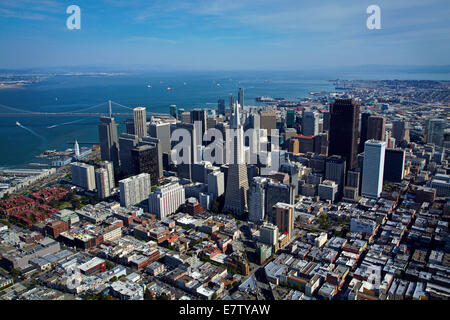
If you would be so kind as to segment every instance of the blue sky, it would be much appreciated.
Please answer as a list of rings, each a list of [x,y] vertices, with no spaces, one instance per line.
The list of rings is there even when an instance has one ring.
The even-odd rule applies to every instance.
[[[200,70],[255,69],[267,70],[375,64],[396,65],[450,65],[450,0],[322,0],[317,1],[287,0],[109,0],[73,0],[69,1],[47,0],[0,0],[0,68],[19,68],[57,66],[101,65],[123,67],[139,65],[151,68],[160,68]],[[381,7],[381,30],[367,30],[366,25],[366,8],[373,3]],[[66,25],[66,9],[71,3],[81,7],[81,30],[67,30]]]

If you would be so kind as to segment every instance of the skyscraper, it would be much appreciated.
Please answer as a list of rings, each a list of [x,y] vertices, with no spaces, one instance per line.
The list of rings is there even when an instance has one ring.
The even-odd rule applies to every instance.
[[[302,132],[304,136],[314,136],[318,135],[319,131],[319,119],[318,115],[314,112],[308,111],[304,112],[303,111],[302,126]]]
[[[103,199],[109,197],[111,193],[110,192],[111,188],[110,188],[108,171],[104,168],[99,168],[95,170],[95,178],[97,191],[97,195],[99,199]]]
[[[104,161],[100,163],[100,168],[102,168],[106,169],[108,173],[108,177],[110,189],[112,189],[115,187],[114,168],[113,163],[109,161]]]
[[[405,150],[399,149],[395,149],[387,148],[385,152],[384,174],[383,176],[385,181],[396,182],[401,182],[404,176],[405,154]]]
[[[94,166],[83,163],[73,162],[70,166],[71,169],[72,181],[73,184],[82,188],[90,191],[94,190],[96,186],[95,183],[95,177]]]
[[[257,223],[264,221],[265,217],[265,198],[266,186],[268,179],[261,177],[254,177],[250,185],[249,194],[249,221]]]
[[[335,196],[339,199],[343,195],[343,191],[345,184],[346,161],[340,156],[335,155],[327,158],[326,163],[325,175],[325,179],[334,181],[338,186],[338,194]]]
[[[444,131],[446,127],[446,121],[443,119],[430,119],[426,121],[425,129],[426,139],[427,144],[428,143],[432,143],[436,145],[437,146],[443,146],[444,140]]]
[[[383,184],[383,179],[385,159],[386,141],[369,140],[365,142],[364,153],[363,171],[362,184],[362,191],[361,193],[363,197],[374,198],[378,198],[382,192]]]
[[[151,183],[154,185],[158,184],[159,179],[158,160],[158,150],[156,145],[145,144],[136,147],[131,150],[131,154],[134,174],[146,173],[150,174],[151,178]]]
[[[360,153],[364,151],[364,142],[368,140],[367,135],[368,137],[368,126],[369,118],[371,115],[371,113],[367,111],[366,111],[361,114],[361,125],[360,138],[358,150],[358,153]]]
[[[368,140],[372,140],[370,139],[381,141],[385,141],[385,131],[386,133],[385,126],[386,118],[379,116],[371,116],[368,118],[367,139]]]
[[[276,224],[278,228],[280,233],[284,233],[287,234],[288,238],[290,239],[292,235],[294,227],[294,206],[286,203],[279,202],[274,206],[276,213]]]
[[[220,114],[225,115],[225,100],[223,99],[218,99],[218,112],[219,116]]]
[[[241,107],[244,108],[244,90],[243,88],[239,88],[238,95],[238,102]]]
[[[134,120],[135,136],[136,134],[138,138],[141,138],[147,135],[146,116],[146,108],[144,107],[137,107],[133,109],[134,116]]]
[[[358,131],[359,113],[360,107],[351,99],[336,99],[335,102],[330,105],[330,121],[329,140],[328,155],[339,155],[344,157],[346,161],[347,170],[357,167]]]
[[[149,212],[157,215],[160,220],[175,212],[179,207],[179,206],[185,202],[185,192],[184,187],[177,183],[169,183],[169,184],[159,187],[150,195],[148,200],[149,206]]]
[[[294,204],[294,189],[292,185],[280,183],[279,182],[269,181],[266,186],[265,207],[265,214],[266,218],[265,219],[272,223],[276,223],[276,213],[273,207],[276,203],[281,202],[290,204]]]
[[[405,121],[401,120],[397,120],[392,122],[392,135],[395,139],[397,145],[398,145],[403,141],[409,141],[409,134],[408,125]]]
[[[232,128],[236,132],[232,138],[233,156],[232,161],[229,165],[226,191],[225,196],[225,200],[224,211],[230,211],[238,215],[242,215],[247,209],[247,192],[249,187],[248,185],[247,168],[244,159],[244,143],[242,126],[240,121],[239,104],[235,102]],[[227,151],[232,149],[230,148],[227,147]]]
[[[169,108],[169,114],[176,119],[177,119],[177,106],[175,105],[170,105]]]
[[[190,111],[190,122],[196,125],[196,122],[201,122],[201,128],[199,127],[201,134],[201,136],[202,138],[207,129],[207,111],[203,109],[195,109]]]
[[[101,117],[100,122],[98,126],[99,138],[100,142],[101,158],[102,161],[112,161],[117,168],[119,165],[119,145],[117,133],[117,124],[112,117]]]
[[[120,163],[121,170],[125,175],[129,175],[133,173],[133,166],[132,162],[131,151],[134,147],[138,145],[139,141],[138,136],[129,134],[122,133],[119,139],[120,151]]]
[[[295,118],[296,114],[295,110],[291,109],[288,109],[286,113],[286,126],[289,128],[293,128],[295,123]]]
[[[120,203],[122,207],[126,207],[138,204],[144,200],[148,199],[148,197],[151,192],[151,179],[149,174],[145,173],[139,174],[119,181],[120,191]]]

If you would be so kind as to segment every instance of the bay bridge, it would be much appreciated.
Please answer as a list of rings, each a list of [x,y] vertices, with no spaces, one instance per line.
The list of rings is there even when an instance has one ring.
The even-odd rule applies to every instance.
[[[133,112],[112,112],[112,105],[113,105],[130,110],[133,110],[133,108],[128,107],[113,101],[109,100],[99,104],[92,106],[73,111],[59,112],[41,112],[26,110],[2,104],[0,104],[0,117],[31,117],[35,116],[40,117],[72,117],[70,116],[79,117],[133,117]],[[164,113],[145,112],[147,115],[154,116],[160,118],[169,120],[174,119],[171,115]],[[86,111],[94,109],[107,104],[109,105],[109,112],[88,112]]]

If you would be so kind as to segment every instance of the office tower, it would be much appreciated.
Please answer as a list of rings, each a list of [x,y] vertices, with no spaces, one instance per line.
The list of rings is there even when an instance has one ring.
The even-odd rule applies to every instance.
[[[159,172],[158,153],[157,145],[144,144],[146,145],[137,146],[131,150],[131,155],[133,167],[133,174],[147,173],[150,174],[151,180],[152,185],[157,185],[160,177]]]
[[[144,107],[137,107],[133,109],[134,117],[134,121],[135,135],[139,138],[141,138],[147,135],[147,127],[146,112],[146,108]]]
[[[289,182],[292,186],[293,184],[294,192],[294,196],[298,196],[298,191],[299,171],[298,166],[289,161],[282,164],[281,164],[280,168],[280,172],[288,173],[289,175]]]
[[[398,146],[402,141],[406,141],[409,142],[409,132],[408,125],[405,121],[401,120],[397,120],[392,122],[392,136],[394,137],[397,144]]]
[[[244,90],[243,88],[239,88],[238,95],[238,102],[241,107],[244,108]]]
[[[183,108],[179,108],[177,111],[177,120],[182,121],[182,115],[185,111],[185,109]]]
[[[294,154],[298,154],[300,149],[299,148],[299,139],[294,138],[290,138],[289,141],[288,151]]]
[[[296,115],[295,110],[291,109],[288,109],[286,113],[286,126],[289,128],[293,128],[295,123],[295,117]]]
[[[395,182],[401,182],[404,176],[405,156],[405,151],[401,149],[395,149],[387,148],[385,152],[385,156],[384,171],[383,179],[386,181]]]
[[[126,207],[138,204],[147,199],[151,191],[151,178],[149,174],[145,173],[141,173],[141,174],[130,177],[119,181],[120,191],[120,204],[122,207]]]
[[[170,138],[170,123],[154,122],[150,124],[149,129],[149,133],[150,137],[157,138],[159,139],[159,141],[161,148],[161,152],[163,153],[170,154],[171,149]]]
[[[374,198],[378,198],[382,192],[383,184],[383,177],[384,171],[385,157],[386,141],[369,140],[365,142],[364,153],[363,171],[362,184],[362,190],[361,192],[363,197]]]
[[[271,134],[271,130],[273,130],[277,128],[276,123],[276,116],[275,112],[271,111],[261,111],[260,116],[260,127],[261,129],[265,129],[267,130],[267,134],[270,135]]]
[[[357,200],[359,197],[359,188],[360,176],[360,172],[351,170],[349,170],[347,174],[347,178],[346,185],[344,188],[344,199],[347,200]]]
[[[319,119],[318,115],[314,112],[308,111],[304,112],[303,111],[302,124],[302,132],[304,136],[314,136],[318,135],[319,131]]]
[[[166,217],[171,214],[175,213],[178,208],[185,202],[185,191],[183,187],[178,183],[169,183],[169,184],[159,187],[150,195],[148,199],[149,207],[149,212],[157,215],[158,219],[162,219]]]
[[[340,198],[342,196],[345,183],[345,178],[346,162],[344,158],[340,156],[335,155],[327,158],[325,166],[325,179],[334,181],[338,186],[338,191],[337,198]]]
[[[276,225],[269,223],[265,223],[260,229],[260,239],[259,237],[260,242],[270,245],[275,248],[278,242],[278,228]]]
[[[149,145],[156,148],[157,156],[157,170],[155,171],[158,175],[158,179],[163,177],[163,155],[162,150],[161,143],[160,139],[152,137],[147,136],[147,137],[142,138],[142,140],[139,145]]]
[[[78,159],[80,156],[80,150],[79,145],[76,139],[74,146],[74,149],[75,157],[78,161]]]
[[[134,135],[135,133],[134,123],[134,119],[126,119],[125,121],[126,133]]]
[[[330,119],[330,113],[328,112],[324,112],[323,115],[323,131],[325,132],[329,131]]]
[[[112,161],[117,168],[119,165],[119,144],[117,134],[117,125],[112,117],[101,117],[100,122],[98,126],[99,137],[100,141],[101,159],[103,161]]]
[[[110,190],[114,188],[115,187],[114,168],[113,163],[109,161],[104,161],[100,163],[100,168],[103,168],[107,170],[108,174],[108,180],[110,188]]]
[[[346,161],[347,170],[355,168],[357,164],[358,134],[359,108],[360,109],[359,105],[350,99],[336,99],[335,102],[330,105],[330,125],[329,136],[328,155],[339,155],[344,157]]]
[[[181,120],[184,123],[191,123],[191,113],[189,112],[182,112],[181,117],[180,121]]]
[[[319,133],[319,134],[313,137],[313,144],[314,150],[313,152],[317,154],[327,155],[328,153],[328,133]]]
[[[368,139],[368,126],[369,118],[371,115],[372,114],[368,111],[364,111],[366,112],[361,113],[361,122],[360,139],[358,149],[358,153],[360,153],[364,151],[364,144]]]
[[[77,162],[73,162],[70,166],[71,169],[72,181],[73,184],[82,188],[86,190],[92,191],[96,188],[95,181],[95,177],[94,166],[89,165],[84,163]]]
[[[108,170],[104,168],[99,168],[95,170],[95,178],[97,190],[97,195],[99,199],[104,199],[110,196],[110,192],[111,188],[109,182],[109,177]]]
[[[230,112],[233,112],[234,104],[235,104],[235,100],[234,95],[230,94],[229,99],[229,104]]]
[[[214,199],[224,194],[225,188],[224,173],[218,170],[212,172],[208,174],[208,184],[207,182],[208,189],[208,193],[212,194]]]
[[[268,180],[262,177],[254,177],[250,185],[249,194],[249,221],[257,223],[264,221],[265,217],[265,193],[266,187]]]
[[[274,206],[276,213],[276,224],[280,233],[283,233],[287,235],[290,240],[293,234],[294,224],[294,206],[286,203],[278,202]]]
[[[299,141],[299,153],[303,153],[314,152],[315,148],[314,147],[314,138],[315,137],[311,136],[298,135],[294,137]]]
[[[318,187],[318,195],[321,200],[329,200],[333,203],[337,198],[338,190],[338,186],[334,181],[330,180],[324,180]]]
[[[206,110],[200,109],[195,109],[190,111],[190,123],[192,123],[197,126],[196,122],[201,122],[201,128],[199,125],[198,129],[199,129],[201,133],[201,136],[202,138],[207,129],[207,114]]]
[[[133,172],[133,167],[131,154],[131,150],[139,144],[139,138],[135,135],[128,134],[126,133],[122,133],[119,139],[120,153],[120,163],[121,163],[120,167],[123,174],[127,175],[131,175]]]
[[[230,211],[238,215],[242,215],[247,209],[247,192],[249,187],[248,185],[247,168],[244,159],[244,150],[243,130],[240,121],[240,114],[239,110],[240,106],[237,102],[234,106],[234,113],[232,127],[235,133],[230,142],[233,144],[226,150],[233,150],[233,155],[232,161],[229,165],[226,191],[225,194],[225,200],[224,211]]]
[[[275,224],[276,218],[275,211],[272,207],[278,202],[282,202],[290,204],[293,204],[294,200],[294,189],[292,185],[275,182],[273,181],[269,181],[266,186],[265,207],[265,213],[268,221]]]
[[[443,119],[428,119],[425,124],[425,128],[426,142],[435,144],[437,146],[443,146],[444,142],[444,133],[446,126],[446,121]]]
[[[367,140],[372,140],[385,141],[385,123],[386,121],[384,117],[378,116],[370,116],[368,120],[367,135]]]
[[[192,179],[192,164],[198,163],[201,160],[198,147],[199,145],[199,133],[197,129],[194,124],[188,123],[177,123],[174,129],[184,129],[188,131],[191,139],[190,144],[187,151],[189,153],[188,158],[188,163],[177,163],[178,174],[181,178]],[[172,148],[178,144],[178,141],[172,141]]]
[[[225,104],[225,100],[223,99],[218,99],[218,114],[221,115],[219,114],[225,115],[226,111]]]
[[[177,119],[177,106],[175,105],[170,105],[169,108],[169,114],[176,119]]]

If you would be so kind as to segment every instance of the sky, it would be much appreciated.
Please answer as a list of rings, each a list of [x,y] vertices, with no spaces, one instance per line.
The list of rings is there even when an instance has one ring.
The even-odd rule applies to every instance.
[[[322,68],[364,65],[450,65],[450,1],[446,0],[280,0],[72,0],[0,0],[0,68],[9,69],[63,66],[114,66],[120,68],[139,66],[152,69],[193,70],[292,70],[316,67]],[[66,26],[67,15],[66,8],[70,5],[78,5],[81,10],[81,30],[69,30]],[[365,24],[369,15],[365,12],[369,5],[378,5],[381,10],[381,29],[369,30]]]

